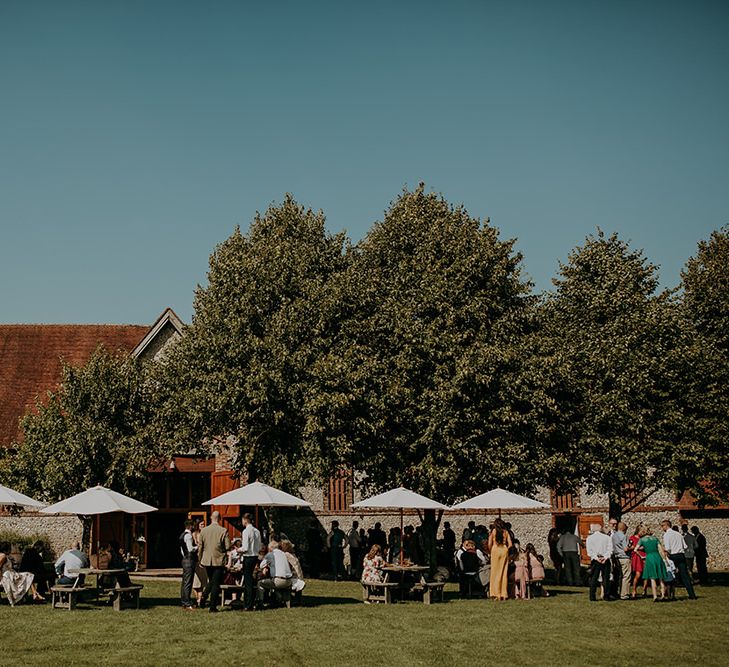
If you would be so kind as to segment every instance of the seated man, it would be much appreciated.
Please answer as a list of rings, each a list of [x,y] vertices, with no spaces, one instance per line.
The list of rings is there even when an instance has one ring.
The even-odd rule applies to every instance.
[[[290,540],[286,539],[287,540],[281,540],[279,548],[284,552],[292,572],[292,576],[291,585],[293,592],[297,593],[303,590],[306,584],[303,577],[303,571],[299,560],[294,551],[295,546]]]
[[[59,576],[56,583],[63,586],[73,586],[79,576],[79,569],[88,567],[88,560],[86,556],[80,549],[80,545],[77,541],[73,541],[70,545],[69,549],[64,552],[55,563],[55,568],[56,572]]]
[[[262,601],[265,590],[279,590],[291,588],[293,575],[285,554],[279,547],[279,543],[273,540],[269,544],[267,553],[261,564],[261,569],[267,572],[267,577],[261,580],[258,585],[258,592],[259,600]]]
[[[476,546],[474,540],[466,540],[456,554],[456,561],[459,571],[460,587],[460,594],[462,597],[466,594],[468,580],[476,581],[483,586],[483,583],[479,574],[482,568],[486,566],[486,559],[483,553]]]

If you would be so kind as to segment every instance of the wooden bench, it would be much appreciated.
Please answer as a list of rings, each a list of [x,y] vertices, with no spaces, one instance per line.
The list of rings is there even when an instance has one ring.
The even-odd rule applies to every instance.
[[[371,583],[361,582],[363,589],[363,598],[364,602],[370,602],[374,601],[389,604],[392,602],[392,591],[401,587],[399,583],[393,582]]]
[[[124,602],[128,602],[137,609],[139,608],[140,591],[145,587],[142,585],[129,585],[131,586],[119,587],[109,590],[109,595],[114,611],[121,611]]]
[[[75,608],[78,598],[84,589],[84,585],[80,582],[82,578],[79,576],[76,580],[73,585],[69,586],[55,585],[50,588],[52,596],[51,600],[53,609],[60,608],[71,610]]]
[[[424,604],[429,605],[433,602],[438,601],[444,601],[444,592],[445,582],[420,582],[422,583],[415,584],[411,590],[418,592],[422,592]]]
[[[223,584],[220,586],[221,594],[221,605],[224,606],[226,605],[227,595],[229,593],[231,602],[233,601],[233,593],[239,593],[239,599],[242,603],[243,599],[244,586],[240,585],[232,584]]]

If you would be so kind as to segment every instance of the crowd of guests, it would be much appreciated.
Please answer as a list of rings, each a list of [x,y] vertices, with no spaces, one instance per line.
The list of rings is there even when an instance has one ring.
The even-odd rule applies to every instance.
[[[230,539],[227,529],[221,526],[219,513],[214,511],[209,526],[203,520],[197,524],[187,521],[183,532],[178,539],[182,563],[181,604],[185,611],[208,607],[210,612],[218,612],[221,595],[221,586],[232,586],[235,592],[231,595],[231,606],[239,606],[245,611],[252,611],[281,600],[276,595],[276,591],[287,591],[289,595],[301,592],[306,585],[301,564],[295,553],[295,546],[284,534],[275,536],[264,546],[261,533],[255,525],[251,514],[244,514],[242,518],[243,530],[240,538]]]
[[[438,581],[458,580],[460,594],[465,597],[474,593],[498,600],[513,598],[529,598],[533,588],[535,594],[548,596],[542,585],[545,577],[544,560],[531,542],[523,547],[515,536],[509,523],[497,519],[488,527],[470,522],[461,537],[460,546],[456,549],[456,536],[449,522],[444,522],[442,539],[439,543],[439,560],[433,578]],[[361,579],[363,583],[375,585],[384,582],[384,569],[388,562],[395,563],[399,561],[401,548],[405,563],[418,563],[416,551],[413,547],[417,532],[408,527],[403,530],[403,539],[399,540],[401,532],[396,528],[392,530],[385,546],[383,538],[376,533],[380,524],[376,524],[373,533],[378,540],[373,543],[362,562]]]
[[[306,534],[305,564],[310,577],[320,577],[323,554],[327,554],[332,577],[336,580],[348,578],[375,585],[384,581],[383,569],[389,562],[428,566],[428,578],[437,581],[458,580],[461,596],[476,594],[499,600],[550,594],[542,587],[545,578],[544,559],[530,542],[522,547],[509,523],[497,518],[489,527],[469,522],[459,541],[448,520],[443,523],[442,538],[436,541],[426,525],[391,528],[387,534],[379,522],[366,531],[355,520],[346,533],[335,520],[325,535],[315,519]],[[695,599],[694,578],[703,584],[708,583],[706,539],[697,526],[675,526],[668,520],[661,521],[658,537],[647,524],[638,524],[630,534],[626,522],[610,519],[607,526],[593,524],[584,543],[574,531],[552,529],[547,538],[557,584],[576,586],[582,584],[581,554],[586,554],[590,562],[587,574],[590,600],[626,600],[651,595],[655,601],[675,599],[677,582],[684,587],[689,599]],[[305,587],[304,570],[292,543],[285,534],[273,535],[266,545],[250,514],[243,515],[241,537],[231,540],[228,532],[221,524],[218,512],[212,512],[210,524],[187,521],[179,542],[182,565],[181,604],[185,610],[208,607],[211,612],[218,611],[222,584],[234,588],[231,603],[248,611],[281,601],[277,592],[299,593]],[[0,544],[0,585],[12,606],[29,594],[35,602],[43,602],[52,584],[73,586],[80,576],[79,570],[89,566],[89,560],[76,541],[55,561],[52,572],[45,570],[42,541],[26,547],[18,568],[13,565],[8,544]],[[101,569],[127,569],[127,558],[117,543],[111,541],[100,550],[94,565]],[[116,576],[123,586],[130,584],[128,575]],[[349,570],[345,569],[345,550],[349,551]]]
[[[694,567],[700,583],[708,583],[706,538],[695,525],[690,530],[686,523],[679,528],[667,519],[660,523],[660,536],[654,535],[651,527],[645,524],[638,524],[630,535],[626,522],[610,519],[607,527],[597,523],[590,525],[590,533],[584,544],[574,532],[568,530],[560,533],[553,528],[548,537],[551,557],[555,567],[558,582],[569,585],[581,585],[580,554],[584,548],[590,561],[588,572],[590,600],[597,601],[599,589],[601,600],[626,600],[647,596],[649,587],[654,601],[675,599],[676,584],[680,582],[685,589],[689,599],[696,599],[694,587]]]
[[[52,571],[46,569],[44,558],[45,547],[42,541],[38,541],[26,547],[16,571],[11,561],[8,544],[0,544],[0,585],[6,594],[11,605],[14,605],[30,593],[34,602],[42,603],[47,601],[47,596],[52,585],[73,586],[78,582],[82,584],[84,575],[80,573],[81,569],[90,567],[89,559],[78,541],[73,540],[68,547],[54,563]],[[112,541],[100,547],[94,566],[100,569],[126,570],[128,562],[118,543]],[[99,583],[102,587],[112,588],[118,583],[124,587],[130,584],[128,572],[116,574],[113,578],[102,576]]]

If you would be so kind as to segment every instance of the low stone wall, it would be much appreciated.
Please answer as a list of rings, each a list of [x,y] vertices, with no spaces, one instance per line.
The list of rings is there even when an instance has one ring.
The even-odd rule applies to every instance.
[[[48,515],[31,512],[23,512],[17,515],[0,514],[0,532],[11,532],[26,536],[40,535],[48,539],[52,552],[51,556],[57,556],[67,549],[71,540],[81,540],[83,533],[83,523],[78,517],[70,515]]]

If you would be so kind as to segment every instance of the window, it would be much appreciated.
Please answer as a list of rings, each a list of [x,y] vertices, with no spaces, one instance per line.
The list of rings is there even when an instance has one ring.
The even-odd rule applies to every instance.
[[[324,506],[326,511],[333,512],[343,512],[348,511],[353,501],[353,494],[352,473],[351,469],[342,469],[329,479],[324,489]]]
[[[644,494],[640,493],[634,484],[623,484],[621,491],[621,507],[623,512],[628,512],[635,509],[645,501]]]
[[[552,489],[551,494],[551,504],[553,512],[562,513],[570,513],[576,510],[579,504],[579,494],[576,492],[558,492]]]

